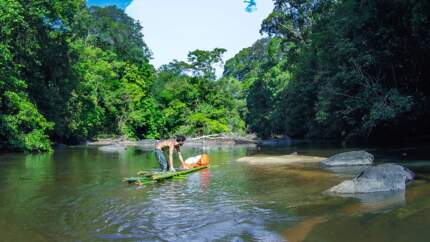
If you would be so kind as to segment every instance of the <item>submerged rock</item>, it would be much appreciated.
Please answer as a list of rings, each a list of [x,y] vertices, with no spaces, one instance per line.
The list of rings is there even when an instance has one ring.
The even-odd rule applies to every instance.
[[[328,194],[331,195],[338,196],[346,198],[353,198],[361,202],[352,204],[343,208],[342,207],[342,211],[348,214],[378,213],[385,211],[390,211],[396,208],[404,206],[406,202],[405,191],[392,191],[384,192],[368,193],[346,194]]]
[[[352,180],[347,180],[333,187],[328,190],[329,193],[340,193],[344,194],[363,193],[379,192],[390,191],[398,191],[405,190],[406,183],[413,180],[415,176],[413,172],[406,168],[402,166],[393,164],[384,164],[376,166],[367,168],[358,175]]]
[[[373,155],[365,151],[350,151],[352,152],[348,152],[337,154],[329,158],[322,161],[320,162],[325,166],[354,166],[371,165],[374,159]]]
[[[358,165],[356,166],[324,166],[322,167],[323,169],[331,172],[334,173],[339,176],[349,176],[349,177],[358,175],[359,173],[372,166],[366,165]]]
[[[348,198],[354,198],[360,200],[361,203],[366,205],[369,206],[374,206],[380,208],[385,208],[390,207],[393,205],[404,205],[406,201],[405,198],[405,193],[404,189],[399,191],[391,191],[372,193],[367,193],[345,194],[338,194],[336,195],[341,197]]]
[[[304,163],[317,163],[325,159],[324,157],[310,156],[301,155],[295,154],[290,154],[292,155],[272,156],[266,156],[260,155],[243,157],[238,159],[237,161],[242,162],[246,162],[252,164],[283,164]]]

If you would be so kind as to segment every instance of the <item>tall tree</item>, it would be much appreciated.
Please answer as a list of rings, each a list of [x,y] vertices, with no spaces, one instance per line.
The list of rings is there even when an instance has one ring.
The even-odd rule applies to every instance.
[[[1,67],[4,80],[2,84],[2,132],[6,136],[5,143],[6,148],[36,150],[49,150],[49,142],[46,131],[52,128],[52,124],[47,122],[38,110],[51,121],[60,121],[63,114],[65,100],[74,84],[68,77],[70,73],[68,63],[69,54],[66,41],[71,34],[69,27],[73,24],[74,15],[82,5],[82,1],[2,1],[0,7],[2,32],[1,42],[2,60]],[[58,63],[56,66],[51,63]]]
[[[222,55],[226,50],[217,48],[211,51],[196,50],[189,53],[188,58],[188,62],[175,61],[160,68],[158,83],[155,85],[158,92],[157,96],[163,110],[163,115],[166,119],[165,124],[168,128],[167,133],[182,133],[190,135],[242,131],[244,125],[238,110],[241,102],[234,98],[240,90],[234,80],[226,79],[216,80],[215,66],[222,61]]]
[[[241,82],[247,109],[242,114],[248,125],[249,131],[257,133],[260,136],[265,138],[280,134],[285,134],[285,126],[282,121],[285,114],[284,105],[283,101],[284,97],[282,92],[290,79],[290,75],[287,69],[289,62],[288,62],[281,38],[265,38],[258,41],[252,46],[241,51],[234,57],[226,62],[224,73],[224,77],[236,78]]]
[[[430,49],[422,42],[428,40],[429,32],[425,27],[429,20],[428,10],[429,4],[425,1],[362,1],[356,0],[334,1],[302,1],[280,0],[275,2],[274,12],[263,23],[261,30],[271,35],[282,37],[288,48],[295,51],[289,52],[290,68],[293,77],[284,92],[286,116],[285,121],[288,133],[292,135],[346,139],[377,139],[387,133],[397,132],[401,136],[412,135],[416,130],[404,128],[410,125],[417,127],[423,132],[430,131],[422,125],[429,117],[428,112],[422,109],[428,102],[426,97],[428,90],[426,79],[429,74],[427,69],[421,65],[423,59],[428,58]]]
[[[88,30],[87,41],[90,41],[93,45],[102,49],[111,51],[117,54],[118,58],[125,61],[137,64],[145,60],[148,60],[151,56],[151,52],[143,40],[142,27],[140,23],[129,16],[122,10],[114,6],[108,6],[103,8],[94,6],[90,8],[91,19]]]

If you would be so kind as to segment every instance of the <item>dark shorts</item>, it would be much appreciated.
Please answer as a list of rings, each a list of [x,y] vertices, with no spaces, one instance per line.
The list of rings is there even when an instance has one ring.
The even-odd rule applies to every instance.
[[[168,163],[164,155],[163,151],[159,149],[155,149],[155,154],[156,158],[160,165],[161,170],[164,172],[168,170]]]

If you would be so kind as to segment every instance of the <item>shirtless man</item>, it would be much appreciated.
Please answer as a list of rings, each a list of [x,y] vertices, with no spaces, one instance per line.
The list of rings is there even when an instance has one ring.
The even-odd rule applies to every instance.
[[[184,143],[186,139],[184,136],[179,135],[175,138],[177,139],[165,140],[161,141],[157,144],[155,148],[155,152],[156,158],[160,164],[162,171],[164,172],[168,171],[175,172],[175,170],[173,166],[173,151],[176,150],[178,154],[179,159],[183,167],[185,165],[180,148]],[[163,149],[168,149],[169,153],[169,158],[168,163],[163,153]]]

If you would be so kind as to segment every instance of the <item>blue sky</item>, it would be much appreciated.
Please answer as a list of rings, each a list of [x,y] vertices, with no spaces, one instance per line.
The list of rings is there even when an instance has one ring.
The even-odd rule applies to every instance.
[[[87,0],[88,5],[106,6],[111,5],[115,5],[122,9],[124,9],[134,0]]]
[[[185,60],[188,52],[197,49],[209,50],[217,47],[224,48],[228,51],[225,55],[225,60],[232,57],[242,49],[250,46],[257,40],[262,37],[259,33],[260,26],[262,21],[273,9],[273,0],[257,0],[257,10],[249,14],[245,9],[247,4],[242,0],[135,0],[126,8],[126,13],[132,17],[140,21],[143,27],[144,40],[152,51],[154,60],[150,61],[157,67],[163,64],[167,64],[174,59]],[[122,0],[112,1],[103,1],[99,0],[102,4],[106,2],[127,2]],[[93,3],[98,0],[93,0],[88,3]]]

